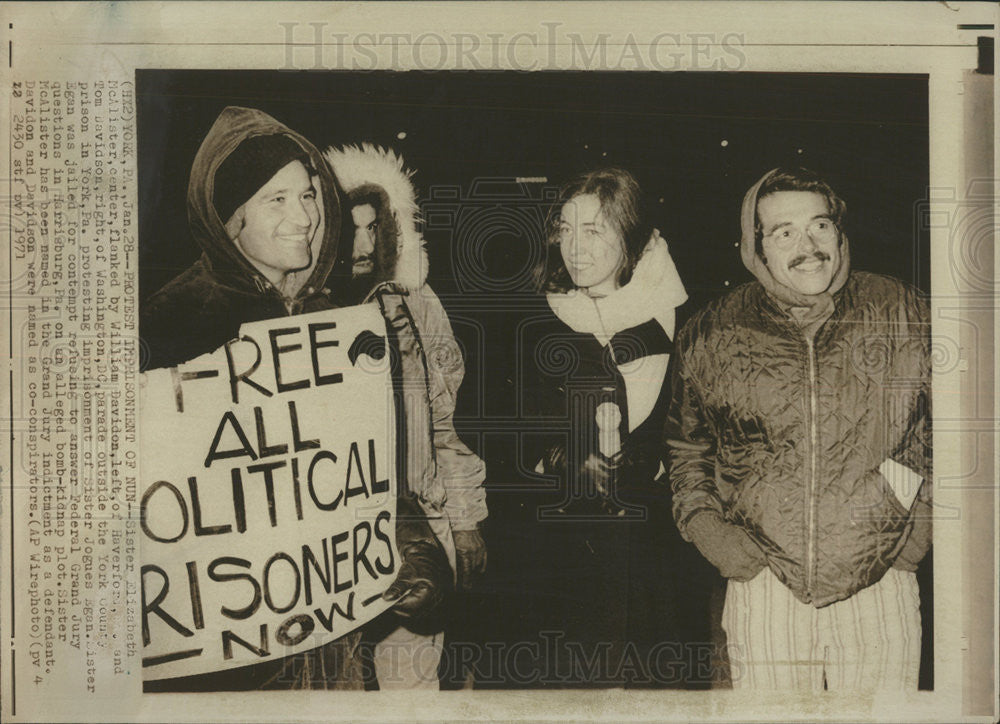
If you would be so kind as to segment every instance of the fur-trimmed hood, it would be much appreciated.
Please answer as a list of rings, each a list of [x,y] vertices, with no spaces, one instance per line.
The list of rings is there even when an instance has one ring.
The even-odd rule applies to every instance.
[[[428,259],[424,241],[417,227],[419,216],[415,190],[411,181],[414,171],[405,168],[404,160],[391,149],[364,143],[360,147],[351,145],[342,148],[330,147],[324,154],[339,182],[347,193],[352,204],[371,203],[375,210],[378,227],[376,243],[376,281],[392,281],[409,290],[416,290],[424,285],[428,272]]]

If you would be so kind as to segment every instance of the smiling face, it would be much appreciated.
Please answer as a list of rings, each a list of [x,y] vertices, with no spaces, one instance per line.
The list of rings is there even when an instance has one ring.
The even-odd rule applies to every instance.
[[[763,255],[769,269],[776,280],[804,295],[818,295],[828,289],[840,265],[840,233],[831,218],[827,202],[823,195],[810,191],[778,191],[758,200],[757,212],[763,234],[762,245]]]
[[[575,287],[583,289],[592,296],[604,296],[618,288],[618,274],[625,262],[624,240],[615,227],[606,219],[597,196],[592,194],[582,194],[572,198],[563,205],[558,219],[560,251],[567,270]]]
[[[288,272],[307,268],[311,262],[311,243],[318,226],[320,217],[315,188],[304,165],[296,160],[283,167],[244,204],[244,222],[235,240],[236,247],[272,284],[279,285]]]

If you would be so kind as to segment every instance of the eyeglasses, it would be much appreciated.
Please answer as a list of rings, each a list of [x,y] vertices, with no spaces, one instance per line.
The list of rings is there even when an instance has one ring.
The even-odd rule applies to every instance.
[[[821,242],[830,241],[836,238],[838,231],[836,226],[830,219],[824,218],[812,220],[806,227],[805,232],[810,238]],[[783,248],[791,247],[800,242],[802,238],[802,231],[797,227],[786,224],[763,238]]]

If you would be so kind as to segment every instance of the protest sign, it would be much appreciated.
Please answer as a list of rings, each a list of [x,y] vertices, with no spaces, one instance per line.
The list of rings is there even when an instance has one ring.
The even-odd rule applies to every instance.
[[[373,304],[251,323],[241,326],[240,336],[215,351],[178,366],[145,373],[141,392],[141,604],[144,679],[150,680],[217,671],[278,658],[317,647],[347,633],[384,611],[390,605],[379,596],[394,579],[399,559],[395,541],[395,450],[392,390],[383,319]]]

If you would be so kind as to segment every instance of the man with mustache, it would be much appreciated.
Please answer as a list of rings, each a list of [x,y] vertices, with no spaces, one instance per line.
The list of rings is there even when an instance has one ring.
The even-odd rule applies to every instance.
[[[820,176],[805,169],[773,169],[746,193],[742,209],[741,259],[756,278],[695,314],[678,336],[667,437],[675,519],[680,530],[728,580],[722,622],[727,638],[734,688],[916,689],[919,669],[921,630],[916,568],[931,544],[930,324],[927,302],[913,288],[893,278],[850,270],[848,241],[843,229],[846,204]]]

